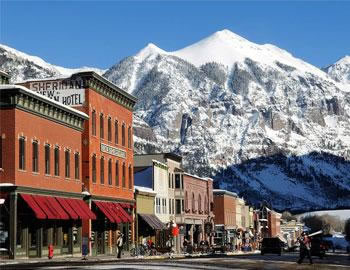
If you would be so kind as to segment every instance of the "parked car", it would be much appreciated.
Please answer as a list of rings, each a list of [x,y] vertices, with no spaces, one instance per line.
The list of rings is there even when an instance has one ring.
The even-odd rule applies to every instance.
[[[263,238],[261,245],[261,255],[263,255],[267,253],[271,253],[281,255],[283,247],[283,243],[279,238],[275,237],[273,238]]]
[[[311,256],[316,256],[320,257],[321,260],[325,255],[327,248],[327,243],[320,238],[312,238],[311,241]]]

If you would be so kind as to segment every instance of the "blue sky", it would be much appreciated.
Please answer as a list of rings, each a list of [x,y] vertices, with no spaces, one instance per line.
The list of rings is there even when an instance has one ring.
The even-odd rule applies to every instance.
[[[256,43],[272,43],[317,66],[325,66],[350,53],[350,2],[346,1],[273,1],[267,2],[261,1],[126,1],[9,1],[0,0],[0,42],[29,54],[36,55],[50,63],[66,67],[92,66],[102,68],[107,68],[124,58],[136,53],[150,42],[167,51],[173,51],[191,44],[219,30],[228,29]]]

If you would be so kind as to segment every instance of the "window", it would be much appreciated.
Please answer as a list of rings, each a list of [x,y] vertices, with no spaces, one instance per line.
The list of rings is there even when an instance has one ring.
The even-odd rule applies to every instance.
[[[181,201],[182,211],[183,213],[185,211],[184,207],[185,207],[183,198]]]
[[[202,210],[201,199],[201,195],[199,193],[198,200],[198,208],[199,214]]]
[[[122,146],[125,146],[125,124],[123,124],[122,127]]]
[[[101,157],[100,162],[100,183],[103,184],[104,184],[104,157]]]
[[[205,196],[204,203],[204,209],[205,213],[208,213],[208,203],[207,196]]]
[[[175,214],[175,199],[172,199],[172,214]]]
[[[183,178],[183,174],[181,174],[181,189],[184,189],[184,183]]]
[[[116,186],[119,187],[119,162],[117,159],[116,164],[116,169],[115,167],[116,171],[115,177],[116,179],[115,178],[116,181]]]
[[[3,168],[2,157],[2,140],[3,140],[0,132],[0,168]]]
[[[25,139],[26,138],[22,137],[20,138],[19,139],[19,169],[24,170],[25,170]]]
[[[96,155],[93,155],[92,158],[92,182],[95,183],[96,183]]]
[[[96,136],[96,112],[94,111],[92,111],[92,117],[91,115],[92,123],[92,135]]]
[[[108,119],[108,141],[112,141],[112,126],[110,125],[112,125],[110,116]]]
[[[185,195],[185,204],[186,210],[189,209],[188,206],[188,194],[186,190]]]
[[[104,122],[103,115],[101,112],[100,117],[100,138],[103,139],[104,137]]]
[[[170,189],[171,187],[171,175],[169,172],[168,179],[168,183]]]
[[[131,127],[128,127],[128,148],[131,148]]]
[[[175,186],[174,179],[174,174],[172,172],[172,188],[173,190]]]
[[[180,199],[176,199],[176,214],[181,214],[181,200]]]
[[[109,159],[108,164],[108,184],[111,185],[112,185],[112,161],[113,160]]]
[[[161,211],[160,198],[156,198],[156,213],[159,214],[161,213]]]
[[[39,156],[38,147],[38,141],[33,141],[32,146],[32,171],[34,172],[38,172],[39,170],[39,162],[38,157],[39,159],[38,154]]]
[[[166,214],[166,199],[162,199],[162,213],[165,214]]]
[[[80,167],[79,160],[80,162],[79,154],[80,153],[75,153],[75,179],[79,179],[80,177]]]
[[[195,196],[193,192],[192,194],[192,210],[194,213],[195,209]]]
[[[119,127],[117,119],[115,122],[115,144],[118,144],[119,142]]]
[[[132,168],[130,164],[129,166],[129,171],[128,169],[129,173],[129,189],[132,189],[132,181],[133,177]]]
[[[65,150],[65,176],[66,178],[70,178],[70,152],[69,150]]]
[[[169,201],[169,214],[172,214],[172,208],[171,210],[172,203],[170,198]]]
[[[55,176],[59,176],[59,148],[60,147],[56,146],[54,152],[54,174]]]
[[[125,163],[123,163],[122,168],[122,187],[125,188],[126,186],[126,182],[125,175],[126,171],[125,173],[126,168]]]
[[[180,174],[175,174],[175,187],[176,189],[180,189]]]
[[[45,174],[49,175],[50,173],[50,145],[46,144],[45,147]]]

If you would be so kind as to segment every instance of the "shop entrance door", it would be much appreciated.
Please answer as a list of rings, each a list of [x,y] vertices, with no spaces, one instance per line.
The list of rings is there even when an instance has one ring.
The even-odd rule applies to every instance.
[[[38,257],[38,235],[38,230],[36,222],[31,222],[28,228],[28,257]]]
[[[96,232],[96,251],[97,255],[105,254],[104,253],[104,233],[100,231]]]

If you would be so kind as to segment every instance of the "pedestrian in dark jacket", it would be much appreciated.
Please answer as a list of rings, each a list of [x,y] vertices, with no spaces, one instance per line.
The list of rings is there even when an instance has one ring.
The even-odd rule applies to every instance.
[[[313,264],[311,256],[311,239],[307,234],[306,232],[303,232],[301,236],[298,240],[300,244],[300,250],[299,259],[296,263],[301,264],[306,255],[308,257],[310,264]]]

